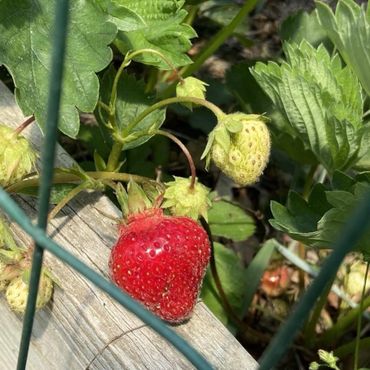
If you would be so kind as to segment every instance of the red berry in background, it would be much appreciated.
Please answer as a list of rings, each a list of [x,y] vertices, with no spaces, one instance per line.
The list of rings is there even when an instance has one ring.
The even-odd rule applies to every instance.
[[[131,296],[142,303],[150,310],[164,320],[174,323],[179,323],[189,318],[196,303],[210,256],[210,245],[207,234],[203,228],[195,221],[187,217],[173,217],[163,215],[162,209],[152,208],[128,217],[127,224],[121,226],[119,239],[112,250],[109,265],[112,280]]]
[[[265,271],[262,277],[261,282],[260,289],[268,296],[272,297],[276,297],[280,295],[286,291],[290,284],[290,273],[289,269],[285,266],[279,266]]]

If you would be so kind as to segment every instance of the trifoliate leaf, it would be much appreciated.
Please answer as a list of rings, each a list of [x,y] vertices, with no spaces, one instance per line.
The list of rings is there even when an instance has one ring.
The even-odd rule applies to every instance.
[[[161,53],[176,67],[182,66],[191,63],[191,59],[185,54],[191,47],[190,39],[196,36],[196,34],[192,27],[184,23],[187,12],[182,8],[184,4],[184,0],[154,0],[150,1],[142,0],[113,0],[107,9],[112,21],[116,24],[119,30],[115,44],[120,51],[124,54],[130,51],[134,51],[142,49],[153,49]],[[168,64],[155,54],[146,53],[136,56],[135,60],[145,64],[153,65],[162,69],[170,69]]]
[[[361,86],[350,68],[342,66],[338,55],[331,57],[322,45],[315,49],[305,41],[298,44],[285,44],[285,53],[288,60],[279,65],[272,61],[267,64],[259,63],[252,70],[253,75],[288,121],[293,131],[331,174],[337,169],[346,169],[350,167],[359,159],[361,143],[366,129],[362,122],[363,99]]]
[[[317,184],[313,189],[307,201],[303,199],[300,195],[294,192],[289,193],[287,206],[284,206],[274,201],[271,204],[271,210],[274,218],[269,222],[277,229],[286,232],[293,238],[313,247],[322,248],[332,248],[340,235],[342,230],[355,208],[362,200],[366,192],[370,190],[370,178],[369,174],[362,174],[353,179],[349,178],[345,174],[334,174],[335,184],[339,187],[333,190],[328,190],[321,184]],[[353,247],[359,250],[365,254],[369,254],[370,250],[370,230],[367,230],[358,244]]]
[[[44,128],[46,121],[46,114],[51,66],[53,23],[54,24],[56,0],[1,0],[0,5],[0,63],[5,65],[13,77],[16,88],[15,92],[17,101],[23,112],[27,116],[34,114],[39,125]],[[106,67],[112,58],[112,51],[108,46],[116,35],[116,28],[114,24],[107,22],[107,17],[93,1],[75,0],[70,4],[70,16],[63,83],[63,92],[61,100],[59,129],[69,137],[76,137],[79,130],[79,119],[78,110],[89,112],[93,111],[98,99],[99,81],[95,73]]]
[[[135,78],[135,77],[124,72],[119,81],[117,89],[117,95],[115,111],[116,122],[119,129],[121,138],[124,142],[124,150],[131,149],[136,147],[144,143],[152,137],[165,120],[165,109],[160,109],[152,112],[131,129],[129,128],[129,124],[141,113],[147,108],[151,106],[155,101],[155,97],[146,93],[144,82]],[[101,83],[101,100],[108,104],[110,98],[115,71],[112,66],[105,74]],[[109,118],[106,112],[102,112],[102,116],[97,118],[102,124],[101,117],[107,122]]]
[[[318,16],[321,23],[331,40],[339,51],[345,61],[355,72],[367,93],[370,95],[370,76],[368,72],[370,67],[370,49],[367,47],[370,43],[370,29],[369,4],[367,11],[352,0],[340,0],[337,5],[335,15],[328,5],[320,1],[316,2]]]
[[[221,200],[222,201],[214,201],[208,212],[208,222],[213,236],[219,236],[231,239],[234,241],[240,241],[245,240],[254,233],[255,227],[253,219],[248,215],[239,207],[229,202]]]

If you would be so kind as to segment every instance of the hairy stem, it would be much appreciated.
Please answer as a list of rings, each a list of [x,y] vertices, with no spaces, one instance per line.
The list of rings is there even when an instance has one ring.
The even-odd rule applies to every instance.
[[[192,157],[188,149],[187,148],[177,137],[170,133],[166,131],[162,130],[157,130],[157,134],[167,137],[177,144],[181,149],[186,157],[188,161],[189,166],[191,173],[191,178],[190,189],[194,189],[195,184],[196,180],[196,168]]]
[[[183,81],[183,79],[176,68],[170,60],[163,54],[155,49],[145,48],[146,49],[141,49],[128,54],[127,59],[131,60],[132,59],[141,54],[147,53],[154,54],[160,57],[169,67],[176,76],[176,77],[179,81]]]
[[[238,316],[231,306],[229,302],[226,294],[223,288],[221,280],[218,273],[217,268],[214,251],[214,246],[211,231],[209,226],[206,220],[202,216],[200,221],[203,227],[208,235],[211,246],[210,267],[212,276],[216,286],[221,303],[225,311],[230,319],[239,327],[245,330],[248,330],[246,326]]]
[[[111,111],[108,105],[103,102],[100,99],[98,102],[99,107],[105,110],[106,112],[106,113],[110,114],[111,112]]]
[[[35,116],[33,115],[28,118],[22,123],[14,130],[15,136],[17,136],[27,127],[32,123],[35,121]]]
[[[86,189],[86,185],[85,183],[81,183],[81,184],[72,189],[53,209],[49,214],[48,217],[48,221],[49,221],[55,217],[63,207],[82,191]]]
[[[131,174],[127,173],[122,173],[99,171],[88,171],[84,173],[90,177],[97,180],[107,180],[129,182],[131,178],[134,182],[141,183],[149,182],[156,183],[156,181],[152,179],[145,177]],[[37,187],[40,180],[38,176],[33,178],[25,180],[20,181],[7,187],[6,191],[10,193],[15,193],[19,192],[23,189],[31,187]],[[55,173],[53,179],[53,184],[72,183],[81,183],[82,180],[80,176],[72,173]]]
[[[116,127],[115,116],[115,108],[117,96],[117,91],[119,80],[123,72],[125,67],[129,64],[129,61],[125,58],[121,64],[116,74],[113,82],[112,87],[109,105],[109,113],[111,122],[114,127]]]
[[[192,103],[204,106],[213,112],[217,118],[224,116],[224,112],[214,104],[204,99],[195,98],[191,97],[172,97],[174,98],[169,98],[156,103],[150,107],[145,110],[134,119],[127,127],[125,131],[129,133],[134,129],[136,125],[140,123],[143,119],[156,110],[172,104],[181,103]]]
[[[114,142],[110,153],[109,156],[107,166],[106,168],[107,172],[112,172],[117,171],[117,167],[118,168],[123,146],[122,144],[118,142]]]

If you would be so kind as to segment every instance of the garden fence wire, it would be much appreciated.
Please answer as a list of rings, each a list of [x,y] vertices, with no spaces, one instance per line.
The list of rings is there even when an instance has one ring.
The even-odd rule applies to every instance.
[[[59,107],[62,85],[63,69],[68,21],[69,0],[57,0],[56,5],[53,45],[47,116],[47,124],[42,152],[42,168],[38,199],[38,217],[37,226],[33,225],[28,217],[4,190],[0,188],[0,207],[26,232],[35,240],[35,248],[33,253],[29,295],[23,323],[23,328],[18,358],[17,370],[22,370],[26,367],[34,319],[36,303],[44,250],[48,251],[80,273],[127,309],[131,311],[179,350],[197,369],[212,369],[211,365],[187,342],[179,336],[170,328],[114,285],[71,254],[48,237],[45,232],[46,228],[55,157],[59,111]],[[288,321],[284,324],[270,344],[263,355],[260,362],[260,369],[265,370],[273,368],[291,344],[296,334],[308,316],[313,305],[324,289],[326,284],[335,274],[346,253],[350,251],[353,245],[359,240],[370,224],[370,192],[354,212],[337,243],[333,247],[333,252],[327,259],[322,267],[321,271],[302,298]]]

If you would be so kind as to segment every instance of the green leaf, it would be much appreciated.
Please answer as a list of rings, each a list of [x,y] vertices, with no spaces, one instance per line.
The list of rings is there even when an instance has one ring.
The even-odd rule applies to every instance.
[[[276,202],[271,202],[271,210],[274,218],[269,222],[277,229],[286,232],[293,238],[313,247],[322,248],[331,248],[341,233],[341,231],[351,215],[356,206],[361,202],[366,191],[370,191],[370,173],[362,174],[353,179],[343,174],[335,173],[333,177],[333,183],[339,188],[332,190],[326,190],[322,184],[315,185],[307,202],[295,192],[290,192],[288,198],[288,202],[286,207]],[[368,230],[357,245],[353,247],[367,255],[370,251],[370,230]]]
[[[61,200],[65,198],[66,195],[70,193],[70,191],[76,187],[78,185],[72,184],[54,184],[51,189],[50,202],[52,204],[58,204]],[[29,187],[22,189],[19,193],[26,195],[37,197],[38,195],[39,189],[36,185],[35,187]]]
[[[299,43],[304,40],[306,40],[312,45],[316,47],[323,43],[328,47],[331,46],[332,50],[332,45],[328,39],[327,35],[324,29],[320,24],[317,14],[315,11],[308,13],[304,11],[298,11],[298,12],[286,18],[283,22],[280,28],[279,33],[281,37],[284,41]]]
[[[270,261],[272,255],[275,249],[274,239],[270,239],[263,244],[256,255],[251,262],[246,270],[244,274],[244,279],[247,283],[243,298],[243,302],[241,310],[242,314],[242,317],[245,316],[252,302],[254,295],[258,288],[263,274]]]
[[[273,62],[265,64],[259,63],[252,69],[252,73],[258,82],[287,120],[296,136],[300,138],[307,149],[311,150],[331,175],[336,169],[346,169],[352,166],[363,155],[361,151],[362,143],[366,128],[362,122],[363,99],[361,86],[352,71],[347,67],[342,68],[340,59],[338,55],[331,57],[321,44],[316,50],[304,40],[299,45],[286,43],[284,48],[287,60],[280,65]]]
[[[226,86],[235,97],[245,112],[248,113],[262,114],[271,110],[271,102],[269,98],[253,77],[249,69],[255,63],[247,62],[243,62],[234,65],[229,68],[226,74]],[[245,87],[248,86],[248,89]]]
[[[224,27],[230,24],[240,10],[241,6],[229,0],[213,0],[204,2],[200,7],[198,16],[203,18],[202,21],[206,21],[208,23],[206,18],[218,26]],[[247,16],[242,23],[237,26],[233,33],[235,35],[244,35],[248,31],[248,27],[249,21]]]
[[[163,123],[165,118],[166,109],[160,109],[153,112],[147,116],[130,131],[126,128],[136,117],[155,102],[155,97],[146,93],[144,82],[135,78],[135,77],[124,72],[119,81],[117,89],[116,112],[116,121],[121,133],[121,137],[125,140],[123,150],[131,149],[141,145],[151,138]],[[101,95],[102,102],[108,102],[110,97],[115,71],[113,67],[109,67],[102,80]],[[108,117],[106,112],[102,112],[102,117],[107,123]],[[97,117],[101,124],[101,118]]]
[[[124,54],[130,51],[134,51],[142,49],[153,49],[161,53],[176,67],[182,66],[191,63],[191,59],[185,54],[191,47],[190,39],[196,36],[195,31],[188,25],[183,22],[187,14],[183,8],[184,0],[155,0],[149,1],[139,0],[113,0],[107,8],[110,18],[117,26],[119,30],[115,44],[120,51]],[[135,60],[145,64],[153,65],[162,69],[169,69],[169,65],[155,54],[145,53],[136,57]]]
[[[243,301],[243,297],[247,284],[247,283],[244,279],[245,270],[238,255],[231,250],[219,243],[214,243],[214,249],[217,271],[224,291],[231,306],[234,310],[239,311]],[[204,281],[201,296],[205,303],[211,310],[225,325],[228,324],[228,318],[219,298],[217,288],[211,273],[210,269],[208,269]]]
[[[17,101],[24,114],[28,116],[34,114],[41,128],[45,128],[46,120],[47,99],[49,90],[50,66],[52,51],[52,34],[56,1],[46,0],[1,0],[0,5],[0,65],[4,64],[12,75],[16,88],[15,92]],[[70,19],[67,40],[67,45],[60,112],[60,130],[67,135],[74,138],[79,132],[79,119],[78,110],[89,112],[93,111],[98,99],[99,81],[95,73],[105,68],[112,59],[112,51],[108,46],[116,35],[116,28],[114,24],[108,22],[106,16],[93,1],[75,0],[70,4]]]
[[[212,234],[213,235],[228,238],[234,241],[240,241],[245,240],[253,234],[255,230],[255,226],[252,218],[245,213],[241,208],[226,201],[220,200],[222,201],[214,201],[208,213],[208,221]]]
[[[304,146],[303,142],[291,128],[288,122],[281,113],[274,108],[270,99],[255,80],[251,73],[250,69],[255,63],[244,62],[235,65],[230,68],[226,75],[226,86],[237,99],[243,110],[248,113],[266,114],[270,120],[269,127],[273,142],[274,147],[284,151],[293,159],[303,164],[313,164],[318,162],[311,151],[303,148]],[[244,88],[248,85],[248,89]]]
[[[357,4],[352,0],[340,0],[337,5],[335,15],[328,5],[320,1],[316,2],[317,9],[319,20],[326,31],[329,37],[339,51],[346,63],[353,69],[367,93],[370,95],[370,77],[369,73],[370,65],[370,51],[368,47],[370,43],[370,28],[369,5],[366,13],[365,9]]]

